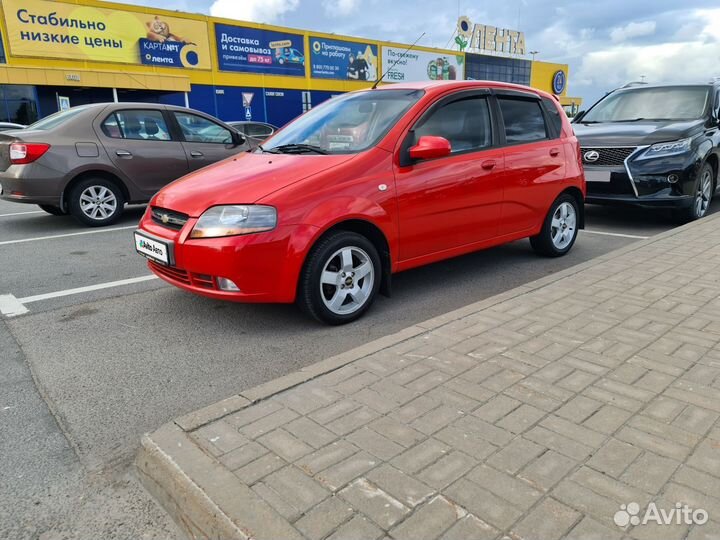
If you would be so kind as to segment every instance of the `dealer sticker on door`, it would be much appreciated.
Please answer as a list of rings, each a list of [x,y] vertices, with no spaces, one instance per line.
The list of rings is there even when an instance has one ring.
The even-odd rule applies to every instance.
[[[168,246],[166,243],[155,240],[135,232],[134,235],[136,251],[142,255],[165,264],[169,264]]]

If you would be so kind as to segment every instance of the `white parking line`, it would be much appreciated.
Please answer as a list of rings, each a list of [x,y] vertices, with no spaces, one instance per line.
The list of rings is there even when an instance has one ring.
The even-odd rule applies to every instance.
[[[3,241],[0,242],[0,246],[44,240],[46,240],[92,234],[106,233],[124,230],[136,229],[137,225],[98,229],[86,231],[56,235],[37,237]]]
[[[14,295],[9,294],[5,295],[0,295],[0,314],[11,317],[24,314],[28,312],[28,310]]]
[[[158,279],[156,275],[149,275],[140,277],[127,279],[87,286],[70,289],[26,297],[18,299],[18,303],[25,304],[30,303],[77,294],[99,290],[138,283]]]
[[[628,234],[614,233],[602,231],[583,230],[584,233],[600,235],[616,237],[628,238],[633,239],[647,239],[651,237],[647,236],[633,235]]]
[[[29,211],[25,212],[21,212],[4,214],[0,214],[0,218],[5,217],[33,214],[43,214],[46,212],[42,211]]]

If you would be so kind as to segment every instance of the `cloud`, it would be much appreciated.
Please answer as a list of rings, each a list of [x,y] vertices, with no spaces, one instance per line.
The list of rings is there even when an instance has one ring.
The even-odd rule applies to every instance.
[[[624,26],[613,28],[610,33],[611,40],[615,43],[620,43],[632,38],[646,36],[654,34],[656,29],[656,21],[646,21],[641,23],[632,22]]]
[[[283,17],[286,13],[294,11],[299,6],[299,0],[215,0],[210,7],[210,13],[212,16],[223,17],[253,22],[266,23],[276,22]]]
[[[323,7],[325,12],[329,17],[340,16],[347,16],[352,14],[357,11],[361,4],[360,0],[323,0]]]

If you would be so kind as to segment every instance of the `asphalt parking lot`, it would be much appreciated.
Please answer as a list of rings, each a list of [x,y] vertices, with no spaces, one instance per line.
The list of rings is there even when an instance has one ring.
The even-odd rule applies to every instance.
[[[574,265],[675,226],[669,214],[588,206],[586,227],[568,256],[558,259],[538,258],[523,241],[400,274],[395,278],[393,298],[380,297],[367,317],[345,327],[325,327],[305,318],[294,306],[248,305],[224,303],[190,295],[152,278],[142,258],[133,252],[132,231],[145,208],[132,206],[118,223],[105,229],[84,229],[71,218],[49,216],[36,207],[0,202],[0,295],[6,298],[1,306],[7,314],[19,306],[27,313],[0,318],[0,382],[5,387],[0,398],[0,453],[5,458],[0,473],[0,491],[10,490],[0,498],[0,524],[10,523],[10,531],[40,532],[54,526],[64,531],[118,532],[116,537],[172,537],[174,527],[127,473],[142,433],[153,430],[168,420],[299,368],[432,317]],[[98,516],[98,510],[106,500],[120,501],[115,510]]]

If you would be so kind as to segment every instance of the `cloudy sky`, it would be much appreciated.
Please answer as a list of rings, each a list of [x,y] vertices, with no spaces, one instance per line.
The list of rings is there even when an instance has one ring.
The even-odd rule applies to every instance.
[[[540,51],[536,59],[570,64],[569,95],[584,97],[587,105],[609,90],[630,81],[643,79],[650,82],[703,82],[720,75],[720,3],[716,0],[572,0],[568,1],[510,0],[491,2],[476,2],[464,0],[164,0],[131,0],[127,3],[159,7],[340,34],[411,43],[425,31],[425,36],[420,43],[427,46],[444,47],[449,44],[459,14],[468,15],[472,21],[524,31],[528,50]]]

